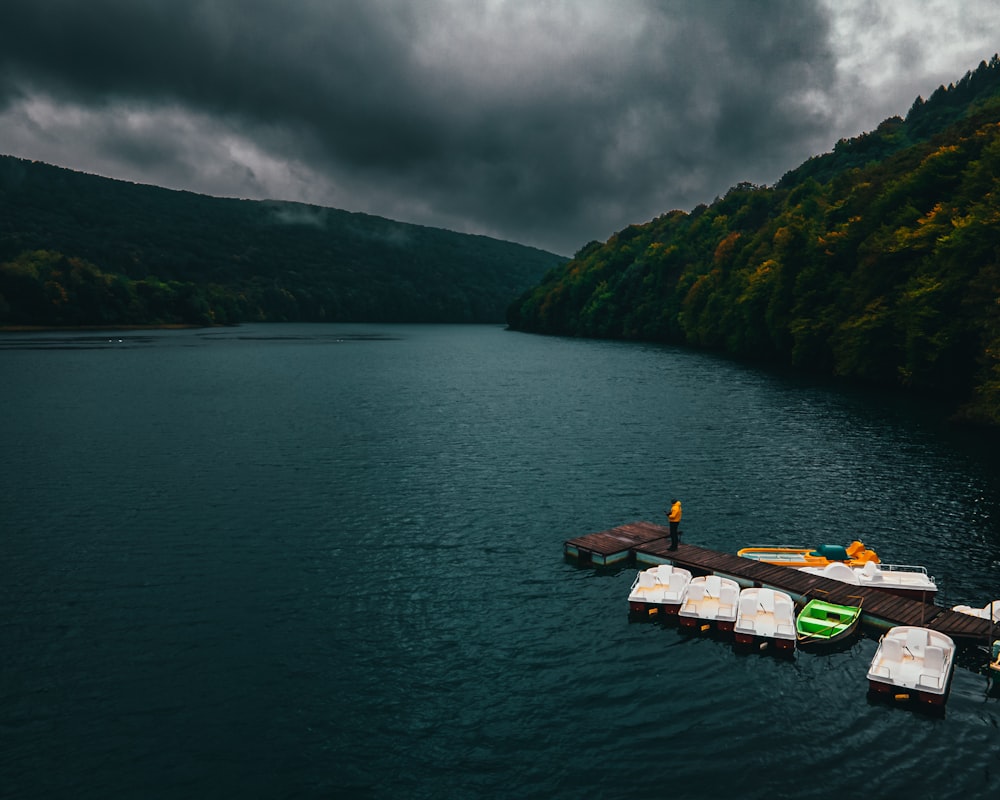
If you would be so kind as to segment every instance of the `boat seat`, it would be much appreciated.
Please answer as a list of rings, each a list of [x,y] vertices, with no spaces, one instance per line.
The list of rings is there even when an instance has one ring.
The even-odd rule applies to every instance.
[[[683,589],[687,581],[686,576],[678,572],[673,572],[670,576],[668,586],[670,592],[678,596]]]
[[[704,585],[705,587],[705,595],[712,597],[718,598],[721,588],[721,579],[715,575],[711,575],[706,578]]]
[[[944,650],[940,647],[928,644],[925,648],[924,657],[924,667],[917,681],[918,686],[925,686],[937,689],[941,688],[945,679],[944,668],[945,661]]]
[[[774,618],[776,627],[784,629],[790,628],[794,629],[795,625],[795,618],[793,613],[787,613],[789,614],[782,615],[776,614]]]
[[[912,628],[907,632],[906,643],[906,648],[912,657],[917,658],[923,656],[928,640],[927,631],[922,628]]]
[[[945,658],[943,648],[933,645],[928,645],[925,649],[924,662],[929,671],[940,673],[944,671]]]
[[[687,593],[687,599],[692,602],[699,602],[704,598],[705,592],[705,587],[704,583],[693,583],[689,585]]]
[[[669,585],[670,579],[673,573],[673,568],[669,565],[660,565],[655,568],[654,576],[659,583],[665,585]]]
[[[736,617],[735,628],[737,632],[748,633],[754,633],[756,621],[756,599],[754,590],[741,590],[736,599]]]
[[[731,608],[736,605],[737,599],[739,595],[739,591],[736,587],[727,584],[722,586],[720,591],[719,598],[720,606],[725,606]]]
[[[846,561],[849,557],[847,549],[839,545],[824,544],[819,546],[814,551],[810,552],[810,556],[820,558],[824,558],[830,561]]]
[[[831,579],[846,583],[856,584],[860,581],[852,568],[841,562],[832,562],[822,569],[822,575]]]
[[[656,578],[650,571],[644,571],[639,574],[639,582],[638,587],[641,589],[648,589],[656,586]]]
[[[883,576],[874,561],[867,561],[862,569],[862,574],[871,581],[876,582],[882,580]]]
[[[897,639],[892,639],[884,638],[881,643],[880,649],[881,649],[880,663],[891,663],[900,664],[903,660],[903,655],[902,642]]]
[[[775,609],[775,596],[773,590],[765,589],[761,589],[758,597],[762,610],[767,613],[773,613]]]
[[[830,633],[835,633],[843,630],[848,627],[848,623],[838,622],[831,618],[828,618],[824,620],[815,618],[807,618],[808,626],[815,630]]]

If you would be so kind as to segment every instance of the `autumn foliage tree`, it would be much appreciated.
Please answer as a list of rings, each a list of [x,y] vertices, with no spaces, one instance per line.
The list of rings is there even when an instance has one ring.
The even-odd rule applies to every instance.
[[[544,333],[648,339],[702,347],[866,383],[937,394],[961,401],[965,419],[1000,424],[1000,60],[996,56],[959,82],[915,103],[905,121],[895,116],[867,135],[839,142],[831,153],[811,159],[770,188],[741,183],[710,205],[668,214],[618,233],[602,245],[591,244],[514,303],[507,314],[510,327]]]

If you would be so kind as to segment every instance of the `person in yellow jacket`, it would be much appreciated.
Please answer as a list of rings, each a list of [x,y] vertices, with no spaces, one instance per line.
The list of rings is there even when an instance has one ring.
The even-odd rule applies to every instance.
[[[682,507],[680,501],[676,499],[671,499],[671,507],[668,516],[671,540],[670,550],[676,550],[678,546],[679,530],[679,526],[682,516]]]

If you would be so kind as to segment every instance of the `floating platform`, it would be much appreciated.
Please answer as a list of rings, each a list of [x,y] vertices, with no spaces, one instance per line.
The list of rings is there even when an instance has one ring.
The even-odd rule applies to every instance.
[[[694,576],[714,574],[735,580],[742,588],[767,587],[788,593],[800,607],[814,597],[845,605],[860,605],[862,609],[862,624],[865,628],[883,632],[896,625],[918,625],[947,634],[962,646],[987,643],[1000,637],[1000,624],[917,600],[897,596],[875,588],[851,585],[789,567],[769,564],[680,542],[677,551],[669,551],[669,528],[648,522],[634,522],[603,532],[590,534],[565,541],[564,556],[582,566],[633,566],[641,569],[660,564],[676,565],[690,570]]]
[[[564,549],[565,555],[583,565],[608,566],[634,563],[636,547],[662,539],[665,531],[669,538],[669,530],[655,524],[646,522],[635,522],[602,532],[594,533],[565,542]],[[670,563],[664,560],[654,563]]]

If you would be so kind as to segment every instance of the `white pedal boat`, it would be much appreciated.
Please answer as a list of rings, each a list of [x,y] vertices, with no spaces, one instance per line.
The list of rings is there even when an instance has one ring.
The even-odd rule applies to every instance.
[[[735,642],[740,645],[774,646],[778,651],[789,652],[794,651],[796,642],[795,610],[793,598],[786,593],[765,587],[759,588],[743,588],[738,597],[737,615],[734,626]]]
[[[740,587],[734,580],[714,575],[693,578],[687,587],[687,591],[679,612],[679,621],[681,626],[689,628],[701,628],[712,627],[722,632],[732,632],[735,624]]]
[[[662,564],[639,572],[632,585],[628,598],[630,614],[653,616],[660,613],[673,616],[677,615],[689,584],[693,577],[689,570],[672,565]]]
[[[944,706],[949,692],[956,648],[953,640],[945,634],[927,628],[915,626],[897,626],[890,629],[881,639],[868,671],[869,692],[875,694],[892,695],[898,699],[911,699],[921,703],[936,706]]]

